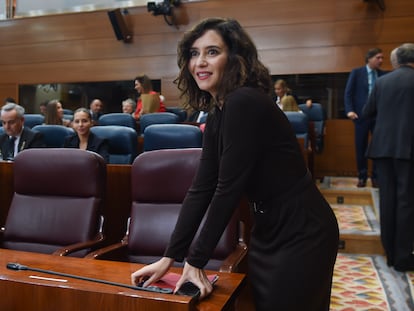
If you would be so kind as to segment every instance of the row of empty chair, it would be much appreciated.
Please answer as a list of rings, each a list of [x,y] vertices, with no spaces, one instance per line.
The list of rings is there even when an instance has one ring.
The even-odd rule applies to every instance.
[[[88,253],[87,258],[106,259],[144,263],[148,263],[162,257],[177,219],[181,204],[197,169],[201,152],[200,148],[182,149],[168,149],[152,151],[140,154],[134,161],[131,167],[131,207],[128,227],[125,237],[116,245],[105,245],[105,222],[102,227],[102,214],[105,198],[106,169],[101,157],[93,153],[75,149],[52,148],[48,150],[44,149],[32,149],[24,150],[16,156],[14,164],[14,193],[4,228],[1,232],[0,247],[11,249],[59,255],[83,257]],[[225,231],[208,265],[209,269],[231,272],[237,270],[239,264],[246,256],[247,247],[244,241],[243,226],[237,210]]]

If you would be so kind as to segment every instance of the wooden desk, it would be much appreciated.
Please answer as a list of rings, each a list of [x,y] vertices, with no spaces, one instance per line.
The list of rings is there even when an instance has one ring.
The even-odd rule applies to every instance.
[[[86,310],[112,311],[163,310],[173,311],[190,310],[210,311],[219,310],[231,310],[238,295],[245,282],[245,276],[241,274],[219,273],[219,279],[211,296],[199,303],[192,301],[189,297],[169,294],[159,294],[82,280],[25,270],[10,270],[6,268],[7,263],[16,262],[29,267],[48,270],[125,284],[130,284],[130,274],[141,265],[127,263],[56,256],[0,249],[0,290],[1,294],[0,303],[0,310],[16,310],[35,311],[56,310],[63,311]],[[63,282],[30,278],[30,276],[36,276],[68,280]],[[171,271],[180,272],[179,268]]]

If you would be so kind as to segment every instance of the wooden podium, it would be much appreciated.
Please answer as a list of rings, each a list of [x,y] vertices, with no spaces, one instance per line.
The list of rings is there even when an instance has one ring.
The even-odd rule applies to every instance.
[[[107,281],[129,285],[131,284],[130,275],[142,265],[138,264],[57,256],[1,249],[0,251],[0,310],[51,311],[61,311],[90,310],[109,311],[166,310],[170,311],[193,310],[207,311],[220,310],[230,310],[234,307],[234,303],[245,281],[245,275],[233,273],[217,273],[219,277],[212,294],[207,298],[198,302],[189,297],[170,294],[162,294],[137,290],[124,287],[111,285],[27,270],[11,270],[6,267],[8,263],[15,262],[28,267]],[[181,270],[172,268],[173,273]]]

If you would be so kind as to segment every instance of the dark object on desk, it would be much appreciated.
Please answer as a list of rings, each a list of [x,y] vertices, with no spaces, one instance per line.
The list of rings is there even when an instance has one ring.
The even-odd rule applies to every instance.
[[[176,293],[176,294],[181,295],[189,296],[197,298],[200,296],[200,289],[195,285],[191,282],[186,282],[182,284],[182,285]]]

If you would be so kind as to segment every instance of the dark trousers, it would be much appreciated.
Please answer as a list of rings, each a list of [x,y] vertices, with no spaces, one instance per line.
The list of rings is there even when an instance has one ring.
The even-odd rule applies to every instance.
[[[414,233],[414,161],[406,160],[399,160],[388,158],[375,160],[379,174],[378,178],[380,197],[380,219],[381,237],[382,243],[386,253],[388,265],[394,266],[396,270],[405,271],[414,269],[414,257],[413,253]]]
[[[366,156],[366,151],[367,151],[369,135],[373,132],[375,124],[375,120],[371,119],[369,120],[357,120],[354,122],[355,128],[355,145],[357,166],[358,174],[358,178],[361,179],[366,180],[368,176],[368,160]],[[373,164],[371,178],[376,179],[377,175],[375,161]]]

